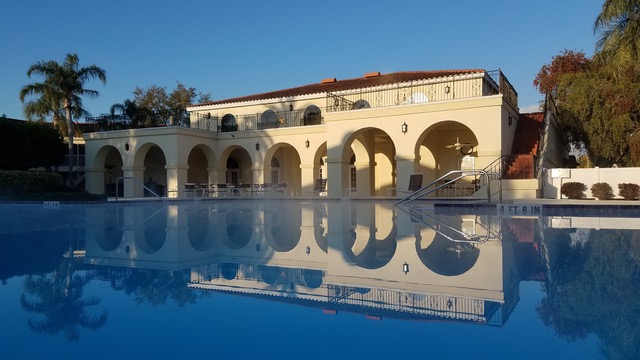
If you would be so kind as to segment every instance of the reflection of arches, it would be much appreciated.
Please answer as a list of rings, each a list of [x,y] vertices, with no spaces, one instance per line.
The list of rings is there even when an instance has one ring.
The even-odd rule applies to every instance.
[[[303,124],[306,125],[317,125],[321,124],[321,117],[322,119],[321,111],[318,107],[314,105],[310,105],[305,109],[303,117]]]
[[[447,276],[455,276],[463,274],[472,268],[478,259],[480,250],[472,244],[468,243],[459,243],[453,242],[447,239],[441,234],[437,233],[431,243],[425,248],[421,248],[420,244],[416,242],[416,250],[420,259],[424,265],[432,271],[440,275]]]
[[[96,235],[96,242],[101,249],[108,252],[115,250],[120,246],[123,238],[123,231],[121,227],[124,221],[124,212],[119,210],[118,208],[107,208],[104,213],[104,228],[99,228],[104,231],[102,234],[98,233]]]
[[[188,237],[189,241],[193,248],[198,251],[207,251],[211,246],[214,240],[209,241],[210,237],[208,236],[209,230],[209,221],[207,212],[187,213]]]
[[[360,267],[368,269],[377,269],[382,267],[388,263],[395,253],[397,245],[395,237],[395,228],[386,238],[379,240],[375,238],[375,228],[363,227],[359,227],[351,231],[351,236],[344,239],[345,243],[345,250],[348,257]]]
[[[222,263],[220,266],[220,270],[222,275],[224,279],[228,280],[232,280],[236,278],[237,276],[238,271],[239,267],[238,264],[232,263]]]
[[[328,240],[327,236],[328,232],[328,220],[326,210],[324,205],[317,205],[314,211],[314,237],[317,244],[321,250],[326,254],[328,250]]]
[[[247,223],[247,219],[251,219],[251,213],[246,211],[231,211],[227,213],[226,230],[228,242],[225,242],[228,247],[235,250],[245,247],[249,242],[253,234],[253,228]]]
[[[324,275],[322,271],[313,269],[304,269],[303,274],[305,283],[308,287],[313,288],[318,288],[322,285],[323,281],[323,275]]]
[[[268,284],[275,284],[280,276],[282,272],[281,268],[276,266],[269,266],[263,265],[259,267],[260,271],[261,277],[264,282]]]
[[[227,114],[225,115],[224,115],[221,121],[221,127],[220,131],[223,132],[228,132],[237,131],[238,127],[235,116],[231,114]]]
[[[146,253],[152,254],[160,250],[163,246],[166,240],[166,235],[167,221],[166,216],[161,216],[161,213],[149,213],[152,209],[145,207],[144,213],[146,221],[144,224],[144,228],[143,237],[142,234],[136,237],[136,242],[139,248]]]
[[[302,221],[301,215],[299,211],[290,212],[284,207],[277,206],[270,211],[265,211],[264,216],[264,233],[266,242],[277,252],[286,252],[290,251],[296,247],[300,240],[301,232],[300,228]]]

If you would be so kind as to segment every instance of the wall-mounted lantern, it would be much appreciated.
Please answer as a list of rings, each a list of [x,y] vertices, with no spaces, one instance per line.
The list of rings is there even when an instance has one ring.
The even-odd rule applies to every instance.
[[[126,151],[128,152],[130,148],[130,146],[128,142],[125,144],[125,151]]]
[[[260,144],[257,142],[255,146],[255,147],[258,152],[260,148]]]
[[[310,141],[307,139],[305,142],[305,147],[308,148],[310,147]]]
[[[406,274],[404,275],[408,274],[409,270],[409,265],[406,261],[402,266],[402,271]]]
[[[408,126],[405,121],[401,126],[401,129],[402,133],[407,133],[408,129]]]

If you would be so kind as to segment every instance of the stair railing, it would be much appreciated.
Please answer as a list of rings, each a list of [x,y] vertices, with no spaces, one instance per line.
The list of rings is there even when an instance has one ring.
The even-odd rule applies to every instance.
[[[159,199],[166,203],[168,203],[164,198],[157,194],[152,190],[141,182],[135,178],[130,176],[122,176],[124,177],[119,177],[116,181],[116,188],[115,201],[118,201],[118,185],[121,180],[124,181],[124,179],[127,179],[132,180],[139,185],[148,191]]]
[[[398,201],[396,205],[403,204],[426,196],[439,190],[449,188],[457,181],[463,178],[468,177],[480,178],[480,185],[484,182],[487,194],[487,201],[491,204],[491,196],[490,181],[492,177],[500,180],[500,176],[496,173],[490,172],[483,170],[453,170],[424,186],[422,188]],[[499,181],[499,196],[501,202],[502,200],[502,185]],[[456,177],[449,178],[454,175]]]

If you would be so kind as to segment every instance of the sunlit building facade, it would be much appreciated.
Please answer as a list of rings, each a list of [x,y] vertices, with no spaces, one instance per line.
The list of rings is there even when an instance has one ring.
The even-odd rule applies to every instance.
[[[523,116],[519,115],[517,94],[501,71],[460,70],[401,72],[388,74],[368,73],[359,78],[340,80],[329,78],[313,84],[287,89],[194,105],[188,108],[188,125],[86,133],[86,190],[101,195],[120,178],[123,197],[141,197],[146,194],[142,183],[168,197],[193,196],[183,190],[189,185],[203,188],[202,195],[219,195],[211,188],[232,187],[245,194],[257,190],[271,189],[277,185],[284,196],[306,196],[318,193],[314,187],[318,179],[327,179],[322,195],[332,198],[387,196],[401,196],[412,174],[422,174],[426,185],[453,170],[485,169],[502,157],[512,155],[517,126]],[[535,171],[531,170],[517,185],[504,188],[508,197],[536,197],[538,187]],[[533,150],[527,152],[531,169],[536,167]]]

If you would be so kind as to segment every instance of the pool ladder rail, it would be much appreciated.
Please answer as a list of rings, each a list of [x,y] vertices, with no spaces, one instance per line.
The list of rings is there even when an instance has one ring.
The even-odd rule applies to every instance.
[[[463,199],[467,201],[473,200],[478,201],[484,201],[491,203],[492,196],[491,189],[491,180],[498,180],[499,189],[498,194],[500,203],[502,200],[502,185],[501,178],[498,173],[481,170],[454,170],[449,172],[396,202],[396,205],[402,205],[420,199],[425,199],[425,197],[438,191],[445,191],[455,187],[457,181],[470,177],[475,178],[470,184],[474,187],[471,196],[450,196],[426,198],[429,200],[446,200]],[[484,188],[486,191],[486,198],[473,195],[479,194]]]

